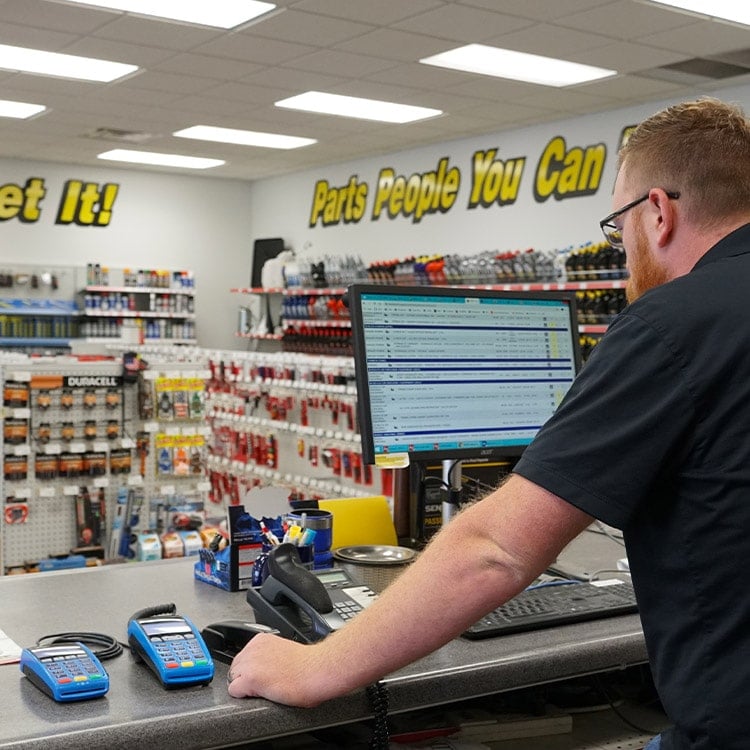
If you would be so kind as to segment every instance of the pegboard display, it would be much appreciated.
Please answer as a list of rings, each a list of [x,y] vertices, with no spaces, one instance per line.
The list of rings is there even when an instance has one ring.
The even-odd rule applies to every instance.
[[[0,366],[3,387],[2,488],[4,518],[0,528],[0,561],[4,572],[33,567],[35,561],[72,552],[109,559],[116,557],[135,557],[133,539],[140,532],[170,529],[165,512],[200,507],[209,493],[205,473],[205,427],[203,419],[203,373],[193,360],[189,366],[171,363],[153,370],[142,362],[126,373],[121,359],[85,363],[69,356],[45,360],[28,359]],[[136,525],[131,517],[123,520],[122,498],[141,498],[148,511],[139,514]],[[165,470],[164,451],[170,451],[170,471]],[[147,408],[162,403],[161,411]],[[121,545],[120,538],[126,532],[130,535]]]
[[[392,471],[377,469],[362,462],[361,443],[356,417],[356,392],[353,360],[349,357],[313,356],[298,353],[212,352],[209,357],[210,377],[206,405],[207,418],[211,427],[208,466],[212,495],[232,504],[245,501],[245,494],[256,487],[269,485],[286,488],[293,499],[392,495]]]

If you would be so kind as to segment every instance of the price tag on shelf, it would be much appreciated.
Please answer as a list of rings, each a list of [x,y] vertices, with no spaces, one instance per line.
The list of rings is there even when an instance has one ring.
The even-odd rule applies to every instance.
[[[51,443],[44,446],[44,453],[47,455],[59,455],[62,451],[62,446],[58,443]]]
[[[105,452],[105,453],[109,451],[109,443],[101,441],[93,443],[92,447],[93,451],[98,452]]]
[[[96,477],[93,482],[94,487],[101,488],[105,488],[109,487],[110,482],[108,477]]]
[[[63,487],[63,495],[68,497],[72,496],[76,496],[79,492],[79,485],[67,485]]]
[[[160,493],[166,496],[170,496],[174,495],[176,490],[174,485],[162,485],[160,488]]]
[[[86,452],[87,448],[85,443],[79,442],[71,442],[68,447],[68,451],[72,453],[82,453]]]
[[[142,486],[144,482],[143,481],[143,477],[139,474],[129,475],[127,482],[128,486]]]

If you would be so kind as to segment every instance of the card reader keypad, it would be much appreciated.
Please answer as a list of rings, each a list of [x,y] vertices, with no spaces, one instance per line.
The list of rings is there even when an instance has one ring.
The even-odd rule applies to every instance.
[[[99,668],[87,656],[66,655],[44,658],[40,660],[45,666],[52,677],[60,685],[71,683],[86,683],[90,681],[101,680],[104,676]]]
[[[207,664],[206,654],[192,632],[183,634],[168,634],[150,637],[150,641],[153,645],[159,657],[163,662],[165,668],[170,668],[202,666]]]

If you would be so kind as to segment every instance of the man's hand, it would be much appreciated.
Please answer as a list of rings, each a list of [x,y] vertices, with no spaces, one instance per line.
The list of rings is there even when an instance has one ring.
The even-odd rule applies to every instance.
[[[336,695],[335,685],[326,685],[326,678],[330,681],[331,672],[335,672],[318,657],[318,647],[311,645],[305,645],[268,634],[259,634],[252,638],[232,662],[228,675],[228,692],[234,698],[253,697],[263,697],[282,704],[301,707],[313,707]]]

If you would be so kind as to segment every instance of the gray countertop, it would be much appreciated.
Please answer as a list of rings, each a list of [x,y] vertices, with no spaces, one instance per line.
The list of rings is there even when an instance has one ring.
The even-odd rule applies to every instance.
[[[226,691],[227,665],[217,661],[215,678],[209,686],[165,691],[147,668],[126,653],[104,663],[110,677],[110,690],[103,699],[64,704],[54,702],[23,678],[17,664],[0,666],[0,690],[3,706],[0,728],[0,748],[41,748],[53,750],[132,748],[141,742],[163,750],[220,747],[361,720],[372,715],[362,690],[313,709],[293,709],[257,699],[233,700]],[[253,619],[243,592],[229,593],[192,579],[193,560],[132,563],[56,573],[0,577],[0,629],[21,646],[31,646],[44,634],[73,631],[101,632],[125,641],[128,618],[138,609],[172,602],[200,628],[219,619]],[[387,677],[392,712],[410,710],[645,662],[647,658],[638,616],[625,616],[480,641],[454,640],[435,653]],[[576,543],[586,550],[606,543],[595,538]],[[608,548],[608,556],[624,554]]]

